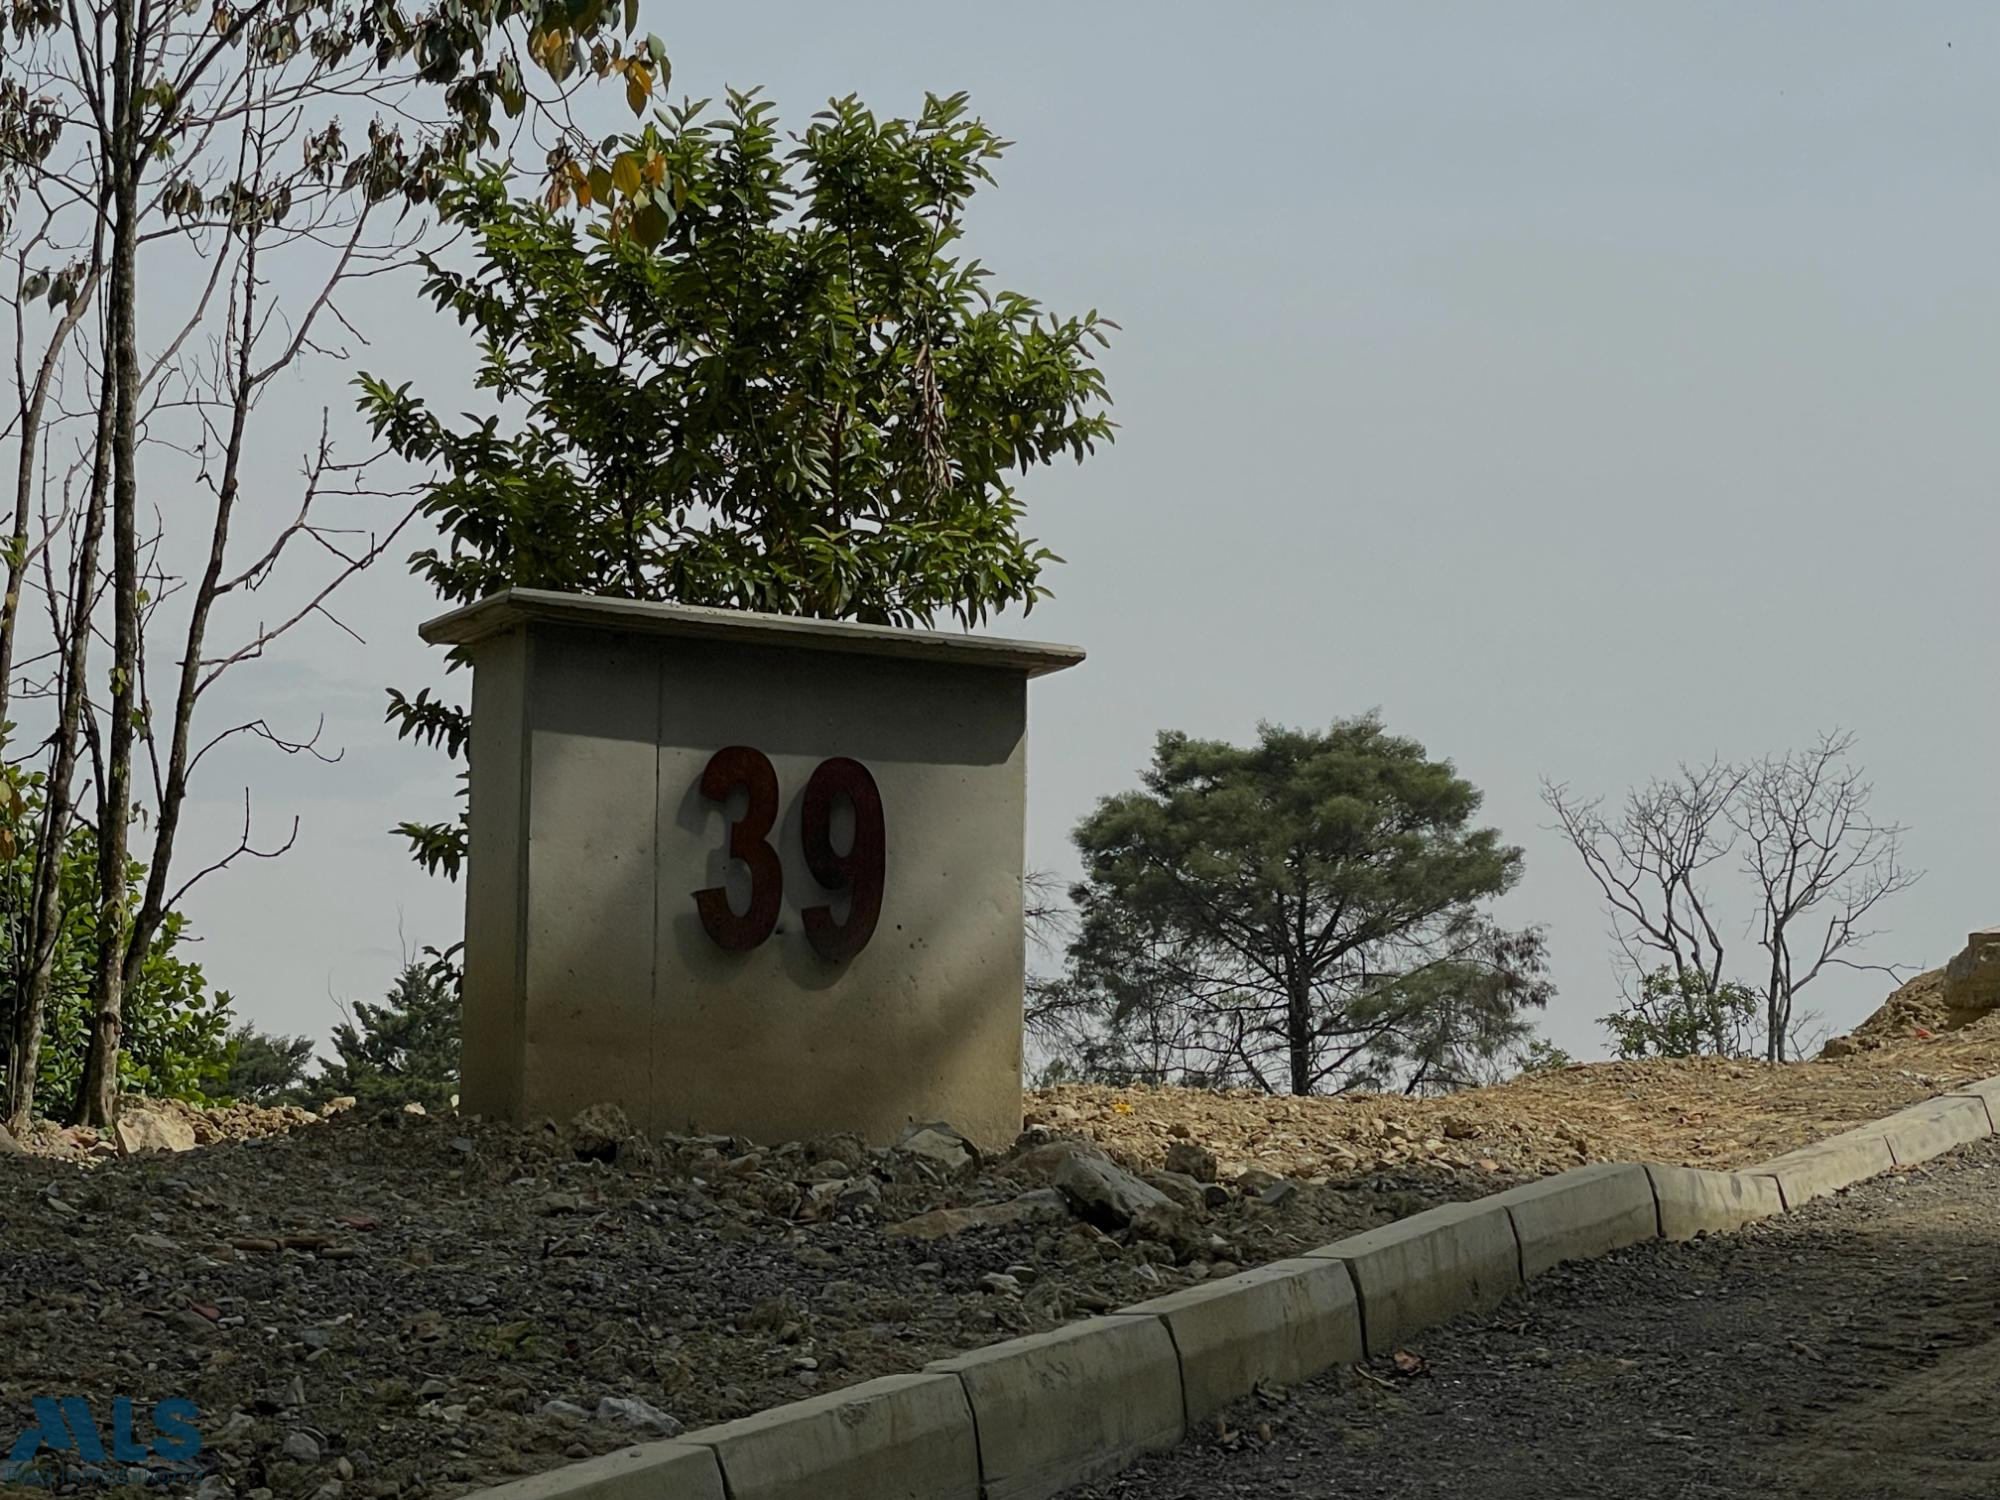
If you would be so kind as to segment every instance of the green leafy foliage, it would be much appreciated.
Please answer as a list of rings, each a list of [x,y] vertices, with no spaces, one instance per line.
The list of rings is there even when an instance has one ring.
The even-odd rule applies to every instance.
[[[460,1059],[460,1000],[454,971],[440,959],[429,962],[407,961],[383,1004],[354,1003],[353,1019],[336,1026],[333,1041],[339,1060],[326,1064],[310,1090],[316,1100],[352,1095],[362,1106],[400,1106],[414,1101],[432,1113],[448,1110],[458,1090]]]
[[[180,954],[189,937],[183,914],[169,911],[148,948],[124,1012],[124,1042],[119,1061],[120,1088],[140,1093],[188,1098],[212,1097],[226,1078],[233,1001],[226,991],[210,990],[200,967]],[[52,1101],[73,1099],[82,1074],[93,1010],[90,995],[98,922],[98,853],[93,829],[73,828],[60,854],[58,923],[51,990],[36,1081],[40,1097]],[[4,968],[0,968],[0,1050],[11,1044],[14,1008],[23,990],[28,962],[28,917],[36,854],[36,831],[43,812],[41,775],[10,772],[0,811],[0,928],[5,934]],[[144,886],[144,867],[134,862],[128,888],[135,908]]]
[[[1094,1076],[1311,1093],[1363,1086],[1435,1091],[1485,1080],[1494,1062],[1526,1044],[1525,1012],[1550,998],[1541,933],[1499,929],[1480,909],[1519,880],[1522,853],[1475,823],[1480,793],[1415,741],[1391,736],[1373,716],[1337,722],[1323,733],[1264,725],[1250,747],[1162,732],[1141,789],[1107,798],[1074,831],[1086,876],[1071,892],[1080,918],[1067,983],[1056,992],[1073,1031],[1079,1008],[1094,1011],[1098,1025],[1081,1054],[1083,1071]]]
[[[1620,1058],[1716,1056],[1735,1057],[1749,1052],[1762,999],[1750,986],[1734,981],[1713,981],[1697,969],[1662,967],[1643,974],[1638,991],[1625,1007],[1602,1018]]]
[[[231,1035],[226,1055],[226,1067],[219,1093],[220,1098],[263,1105],[302,1102],[306,1096],[307,1073],[314,1060],[315,1044],[310,1037],[287,1037],[264,1032],[245,1022]]]
[[[1518,1056],[1519,1071],[1523,1076],[1558,1072],[1574,1065],[1575,1059],[1562,1048],[1542,1037],[1535,1037],[1528,1042]]]
[[[399,197],[412,204],[429,201],[451,165],[503,142],[502,128],[536,106],[543,128],[556,116],[550,107],[585,79],[615,83],[634,115],[644,114],[672,77],[666,48],[659,36],[637,33],[637,4],[611,5],[599,0],[446,0],[436,5],[334,0],[218,1],[211,6],[175,8],[189,15],[204,9],[208,26],[175,24],[153,11],[136,44],[152,80],[139,94],[137,141],[140,157],[162,163],[170,180],[157,205],[168,217],[280,220],[292,206],[287,198],[246,194],[243,183],[178,174],[181,156],[199,153],[221,79],[248,72],[287,73],[298,96],[394,103],[369,121],[364,139],[352,121],[322,118],[305,138],[305,164],[322,180],[379,200]],[[19,79],[0,69],[0,233],[4,233],[32,172],[55,154],[63,135],[91,122],[46,85],[43,61],[79,49],[76,12],[47,0],[18,0],[0,15],[0,63],[14,62]],[[573,196],[573,184],[596,175],[601,155],[573,124],[563,121],[547,151],[550,197]],[[386,88],[417,83],[432,86],[445,108],[435,120]],[[81,278],[39,271],[33,294],[61,306]],[[600,204],[623,228],[644,205],[608,182]],[[554,89],[531,90],[530,74],[545,76]],[[106,27],[99,13],[93,39],[101,45]]]
[[[433,470],[424,505],[444,541],[414,556],[413,567],[447,602],[466,603],[511,585],[893,624],[979,623],[1006,606],[1033,607],[1054,554],[1023,534],[1019,476],[1066,455],[1080,462],[1113,434],[1098,354],[1112,325],[1095,315],[1056,316],[1022,294],[994,289],[986,267],[958,252],[965,212],[1006,145],[968,111],[965,97],[929,98],[916,119],[881,119],[852,98],[832,102],[795,138],[781,134],[769,101],[733,93],[719,112],[699,103],[662,113],[612,151],[606,179],[641,206],[628,233],[568,214],[547,196],[524,200],[500,168],[463,176],[441,201],[477,247],[472,269],[430,264],[429,297],[477,335],[483,358],[478,383],[502,409],[482,420],[447,421],[407,385],[363,375],[361,405],[396,452]],[[465,740],[465,713],[426,697],[392,694],[388,716],[402,733],[456,754]],[[415,823],[402,829],[428,867],[456,870],[463,831]],[[585,202],[605,185],[585,174]]]

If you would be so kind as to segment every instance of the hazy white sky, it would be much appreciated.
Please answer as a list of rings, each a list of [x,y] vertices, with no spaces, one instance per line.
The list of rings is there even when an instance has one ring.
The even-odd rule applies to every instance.
[[[1098,795],[1130,785],[1160,726],[1241,739],[1263,718],[1310,724],[1375,708],[1485,788],[1488,818],[1528,850],[1528,875],[1505,915],[1551,927],[1560,993],[1545,1029],[1572,1051],[1596,1053],[1612,986],[1602,912],[1535,799],[1542,774],[1612,793],[1683,758],[1754,755],[1848,726],[1927,880],[1890,913],[1878,957],[1935,964],[2000,915],[1996,610],[2000,364],[2000,11],[1989,5],[1737,4],[913,4],[670,6],[646,0],[643,22],[670,42],[678,90],[764,85],[794,123],[835,92],[903,113],[929,91],[968,90],[988,122],[1018,142],[973,220],[972,246],[1008,284],[1066,311],[1095,306],[1124,325],[1107,362],[1122,433],[1095,462],[1029,480],[1030,528],[1065,557],[1052,603],[1000,629],[1085,644],[1090,662],[1033,690],[1030,861],[1069,869],[1068,830]],[[212,839],[232,839],[246,776],[265,816],[302,818],[294,853],[211,881],[191,903],[209,972],[264,1026],[323,1033],[337,997],[380,994],[400,949],[457,937],[459,891],[418,873],[386,830],[398,819],[448,811],[453,783],[433,755],[397,745],[381,718],[383,684],[420,685],[436,672],[414,629],[437,605],[397,570],[370,577],[343,610],[367,644],[324,630],[235,691],[295,725],[325,711],[338,766],[238,755],[204,768],[202,812]],[[452,401],[467,355],[456,327],[384,298],[361,312],[374,342],[357,363]],[[1814,997],[1836,1022],[1856,1020],[1884,991],[1879,977],[1834,977]],[[321,369],[297,405],[348,404],[340,372]]]

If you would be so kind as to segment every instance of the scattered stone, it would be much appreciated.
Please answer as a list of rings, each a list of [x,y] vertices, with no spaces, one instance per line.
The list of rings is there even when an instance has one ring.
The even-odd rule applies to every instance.
[[[1263,1190],[1257,1197],[1258,1202],[1268,1208],[1281,1207],[1293,1199],[1299,1191],[1299,1186],[1294,1180],[1282,1179]]]
[[[1164,1193],[1182,1207],[1192,1212],[1203,1212],[1207,1207],[1206,1189],[1203,1184],[1190,1177],[1172,1171],[1146,1172],[1144,1180]]]
[[[977,1149],[955,1129],[947,1124],[936,1122],[910,1126],[896,1144],[899,1152],[931,1162],[949,1174],[955,1175],[973,1170],[978,1166],[980,1158]]]
[[[582,1421],[588,1418],[589,1414],[583,1407],[570,1402],[558,1399],[552,1399],[542,1403],[537,1409],[537,1415],[564,1420]]]
[[[194,1127],[179,1115],[129,1103],[120,1110],[115,1132],[119,1152],[127,1156],[152,1151],[182,1152],[194,1149],[197,1143]]]
[[[1198,1183],[1214,1183],[1218,1175],[1218,1162],[1214,1154],[1205,1148],[1190,1141],[1177,1141],[1167,1149],[1164,1165],[1166,1171],[1189,1178]]]
[[[285,1457],[299,1463],[310,1465],[318,1463],[322,1454],[318,1441],[309,1433],[295,1430],[285,1437],[281,1450]]]
[[[1163,1192],[1111,1163],[1108,1159],[1078,1146],[1068,1154],[1054,1174],[1054,1185],[1083,1218],[1106,1229],[1125,1229],[1143,1214],[1173,1209],[1172,1200]]]
[[[1245,1198],[1256,1198],[1272,1187],[1285,1180],[1283,1175],[1259,1168],[1250,1168],[1239,1175],[1235,1181],[1235,1189]]]
[[[15,1155],[25,1155],[25,1149],[14,1138],[4,1125],[0,1125],[0,1156]]]
[[[615,1422],[644,1429],[662,1438],[672,1438],[684,1429],[679,1421],[638,1398],[605,1396],[599,1400],[595,1413],[596,1421]]]
[[[618,1158],[621,1146],[634,1132],[624,1112],[614,1104],[598,1103],[579,1111],[570,1121],[570,1144],[573,1154],[579,1159],[610,1163]]]
[[[1012,1275],[992,1271],[979,1277],[976,1284],[980,1290],[988,1293],[1018,1296],[1022,1290],[1020,1281]]]
[[[934,1240],[954,1236],[971,1230],[1024,1223],[1066,1221],[1071,1217],[1067,1198],[1057,1189],[1036,1189],[1004,1202],[959,1208],[936,1209],[887,1227],[882,1232],[886,1237]]]

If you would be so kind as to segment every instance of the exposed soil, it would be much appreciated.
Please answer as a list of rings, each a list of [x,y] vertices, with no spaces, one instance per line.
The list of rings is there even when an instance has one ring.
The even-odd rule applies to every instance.
[[[1841,1059],[1781,1066],[1706,1058],[1578,1065],[1436,1100],[1374,1095],[1311,1099],[1068,1086],[1029,1095],[1029,1117],[1082,1133],[1135,1157],[1155,1156],[1177,1131],[1188,1132],[1215,1151],[1224,1164],[1308,1176],[1426,1160],[1473,1165],[1485,1159],[1509,1174],[1538,1176],[1594,1161],[1648,1160],[1719,1169],[1759,1161],[1897,1110],[1967,1081],[2000,1074],[2000,1016],[1990,1016],[1961,1031],[1922,1038],[1906,1034]]]
[[[1545,1275],[1490,1315],[1465,1318],[1413,1341],[1408,1358],[1330,1375],[1238,1406],[1213,1436],[1072,1494],[1071,1500],[1173,1500],[1252,1497],[1544,1500],[1550,1496],[1684,1497],[1688,1500],[1992,1500],[2000,1486],[2000,1142],[1984,1142],[1737,1233],[1680,1245],[1644,1245]]]

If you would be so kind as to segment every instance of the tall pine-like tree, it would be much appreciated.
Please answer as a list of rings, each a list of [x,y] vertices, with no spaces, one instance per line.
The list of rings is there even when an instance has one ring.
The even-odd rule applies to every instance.
[[[431,1113],[449,1109],[459,1089],[460,1053],[460,998],[452,975],[439,964],[408,960],[383,1004],[354,1003],[354,1019],[336,1026],[333,1039],[339,1061],[327,1063],[316,1082],[315,1093],[323,1097],[352,1096],[362,1106],[397,1106],[415,1102]]]

